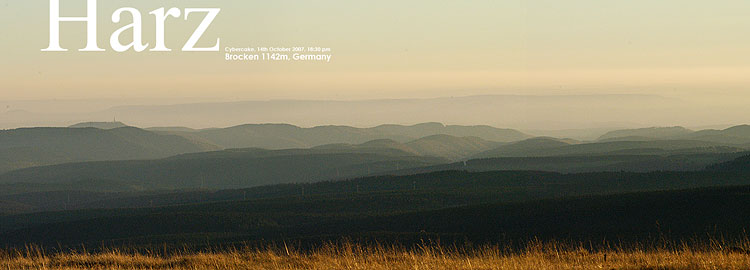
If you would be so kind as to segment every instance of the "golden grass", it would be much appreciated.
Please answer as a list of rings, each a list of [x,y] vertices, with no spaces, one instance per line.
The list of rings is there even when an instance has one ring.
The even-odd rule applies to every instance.
[[[322,270],[339,269],[411,269],[560,269],[750,269],[750,255],[743,252],[729,251],[721,247],[694,249],[687,246],[671,250],[659,249],[648,251],[639,249],[623,250],[592,251],[582,248],[567,248],[552,244],[534,244],[521,252],[508,252],[496,247],[487,247],[472,249],[445,249],[438,246],[423,246],[411,249],[392,247],[367,247],[345,243],[337,245],[327,245],[312,251],[299,251],[280,248],[253,249],[213,252],[180,253],[166,256],[148,255],[130,252],[108,251],[95,253],[77,252],[45,254],[39,250],[6,252],[0,254],[0,269],[168,269],[318,269]]]

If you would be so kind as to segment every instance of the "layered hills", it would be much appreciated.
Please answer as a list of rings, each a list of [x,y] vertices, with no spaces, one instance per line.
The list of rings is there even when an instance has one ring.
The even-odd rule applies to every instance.
[[[347,126],[321,126],[306,128],[285,124],[250,124],[218,129],[190,130],[175,128],[160,128],[156,131],[166,132],[177,135],[200,137],[226,148],[248,148],[253,147],[271,149],[306,148],[323,145],[340,143],[351,144],[361,144],[372,140],[387,139],[397,141],[402,143],[433,135],[448,135],[458,137],[476,137],[484,140],[498,142],[510,142],[532,137],[513,129],[501,129],[488,126],[468,126],[446,125],[439,123],[424,123],[410,126],[394,125],[385,125],[369,128],[359,128]]]
[[[218,150],[218,146],[204,141],[192,140],[181,136],[156,133],[133,127],[120,127],[110,129],[88,128],[27,128],[8,130],[0,130],[0,172],[29,167],[74,162],[102,160],[120,160],[161,158],[184,153]]]

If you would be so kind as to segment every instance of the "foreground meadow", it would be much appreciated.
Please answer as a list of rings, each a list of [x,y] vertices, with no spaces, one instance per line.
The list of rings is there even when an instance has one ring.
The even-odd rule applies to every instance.
[[[177,252],[170,255],[158,255],[154,252],[126,252],[113,250],[98,252],[74,252],[49,254],[33,249],[5,251],[0,259],[0,269],[175,269],[327,269],[554,269],[750,269],[750,254],[743,249],[718,246],[697,248],[686,246],[671,249],[657,248],[648,250],[638,249],[610,249],[598,251],[590,251],[582,247],[572,248],[549,244],[545,245],[535,244],[519,252],[512,252],[496,247],[487,247],[472,249],[446,249],[436,246],[422,246],[411,249],[392,247],[365,247],[348,244],[338,245],[328,245],[315,250],[302,252],[284,247],[278,248],[251,249],[209,252]]]

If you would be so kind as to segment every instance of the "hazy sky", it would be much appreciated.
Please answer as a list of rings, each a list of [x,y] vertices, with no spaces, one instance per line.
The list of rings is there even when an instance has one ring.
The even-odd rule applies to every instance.
[[[303,1],[278,0],[270,1],[235,0],[223,1],[168,0],[99,1],[99,46],[108,49],[108,53],[84,53],[73,50],[84,46],[84,23],[62,23],[62,45],[72,50],[66,53],[42,53],[48,42],[48,0],[0,0],[0,99],[169,98],[269,99],[273,98],[316,99],[348,99],[452,96],[482,94],[567,94],[642,93],[720,102],[743,102],[750,99],[750,0],[641,0],[621,1],[599,0],[540,0],[518,1],[490,0],[391,0],[369,1],[333,0]],[[111,12],[126,5],[142,10],[144,21],[144,40],[154,45],[153,18],[147,13],[158,7],[221,7],[222,12],[206,34],[202,45],[221,37],[221,46],[317,46],[333,48],[332,63],[225,62],[223,52],[115,53],[109,48],[109,34],[126,23],[115,24],[110,21]],[[180,48],[200,19],[192,16],[189,21],[175,19],[167,23],[167,44],[174,49]],[[62,0],[63,16],[84,15],[83,0]]]

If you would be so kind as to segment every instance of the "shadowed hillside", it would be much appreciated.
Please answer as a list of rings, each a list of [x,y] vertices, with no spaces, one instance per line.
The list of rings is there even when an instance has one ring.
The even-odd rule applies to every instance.
[[[189,183],[179,184],[189,190],[133,190],[141,183],[128,183],[120,179],[120,187],[114,184],[106,185],[115,181],[64,182],[60,183],[52,182],[69,176],[64,172],[55,177],[44,176],[47,183],[9,183],[0,185],[5,195],[0,195],[0,201],[14,202],[27,206],[17,211],[33,211],[98,208],[147,207],[215,201],[224,201],[341,194],[346,195],[379,192],[404,192],[403,196],[414,199],[421,196],[423,192],[438,193],[443,206],[470,203],[480,203],[496,201],[518,201],[577,195],[657,190],[747,184],[746,175],[740,172],[701,172],[697,171],[671,172],[628,173],[613,169],[609,172],[596,172],[565,174],[549,172],[519,171],[491,171],[498,168],[513,169],[521,163],[546,164],[560,168],[580,166],[603,166],[608,161],[618,163],[634,162],[633,169],[659,163],[671,164],[667,161],[636,156],[612,156],[599,159],[594,157],[550,158],[483,160],[472,160],[463,165],[459,162],[453,167],[443,165],[401,170],[401,176],[383,176],[360,178],[349,180],[263,186],[246,189],[218,190],[196,189]],[[174,181],[175,176],[152,170],[147,167],[139,167],[148,180],[162,184],[166,181]],[[206,175],[223,183],[230,178],[213,171],[207,171]],[[265,172],[271,176],[284,177],[292,174],[281,172]],[[690,162],[673,157],[675,163],[687,167]],[[701,161],[701,157],[684,157],[695,162]],[[222,159],[221,152],[216,152],[217,156],[205,160]],[[240,171],[249,179],[256,174]],[[231,157],[225,153],[222,158],[237,159],[242,156]],[[733,156],[727,155],[722,159],[731,160]],[[272,158],[272,154],[256,154]],[[196,181],[188,176],[184,176],[185,180]],[[132,174],[113,171],[128,176]],[[553,159],[548,161],[541,161],[536,159]],[[205,186],[212,187],[217,184],[212,183]],[[711,161],[717,157],[705,158]],[[698,170],[706,166],[696,166]],[[42,176],[27,179],[35,180]],[[457,171],[438,171],[453,169]]]
[[[118,191],[205,188],[217,189],[224,188],[239,188],[273,184],[320,181],[376,174],[395,170],[439,164],[447,161],[439,158],[421,157],[393,149],[364,149],[356,151],[348,151],[313,149],[268,150],[258,149],[234,149],[230,150],[182,155],[164,159],[152,160],[108,161],[66,164],[24,169],[11,172],[0,175],[0,182],[7,184],[34,184],[43,186],[35,188],[46,191],[51,190],[81,189],[89,191]],[[5,192],[15,189],[7,188]]]
[[[720,171],[750,171],[750,155],[744,156],[731,161],[726,162],[713,165],[708,167],[707,170]]]
[[[501,179],[483,178],[467,182],[441,180],[442,188],[400,192],[384,192],[362,191],[348,194],[300,195],[280,198],[135,209],[94,210],[30,214],[0,217],[0,237],[3,245],[15,246],[30,243],[45,245],[97,246],[102,243],[117,245],[188,245],[258,243],[273,241],[300,241],[313,244],[345,237],[406,244],[426,239],[440,240],[444,243],[504,243],[534,239],[588,241],[604,245],[655,241],[703,238],[718,235],[737,239],[750,224],[747,218],[748,187],[730,187],[551,199],[536,201],[481,203],[504,197],[503,192],[514,185]],[[529,194],[544,184],[568,188],[577,181],[589,181],[579,177],[563,178],[556,181],[546,181],[543,174],[527,175],[522,174],[515,177],[535,177],[516,187],[526,187],[518,194]],[[651,188],[682,183],[685,175],[630,175],[620,177],[633,180],[627,185],[657,181]],[[590,182],[590,190],[579,184],[580,193],[562,192],[569,196],[593,194],[605,186]],[[489,185],[484,188],[469,188],[481,182]],[[611,181],[606,185],[618,190],[617,181]],[[659,176],[673,177],[669,181]],[[697,178],[710,177],[706,174]],[[418,185],[425,183],[420,179]]]
[[[695,152],[676,153],[666,155],[662,152],[638,154],[614,154],[566,156],[530,157],[508,157],[473,159],[466,161],[397,171],[396,174],[408,174],[447,170],[489,171],[500,170],[534,170],[567,173],[590,172],[617,172],[621,171],[634,172],[673,171],[692,171],[701,170],[715,163],[730,161],[738,157],[745,155],[749,152],[719,152],[715,153],[701,149],[695,149]]]

